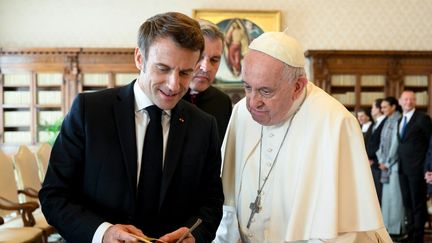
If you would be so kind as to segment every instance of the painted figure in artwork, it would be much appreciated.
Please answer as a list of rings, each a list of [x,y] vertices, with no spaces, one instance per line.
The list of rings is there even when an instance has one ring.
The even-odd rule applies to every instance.
[[[226,43],[228,51],[227,52],[227,60],[228,66],[232,72],[235,77],[239,76],[241,69],[241,62],[243,55],[242,51],[249,43],[248,37],[246,32],[240,21],[238,19],[234,19],[231,24],[226,34]]]

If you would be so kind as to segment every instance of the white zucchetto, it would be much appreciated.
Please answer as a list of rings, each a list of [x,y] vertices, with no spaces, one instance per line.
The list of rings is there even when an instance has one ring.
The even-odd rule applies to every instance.
[[[267,32],[262,34],[250,43],[249,48],[250,49],[262,52],[275,58],[293,67],[304,67],[305,63],[304,51],[299,42],[295,39],[289,36],[283,32]]]

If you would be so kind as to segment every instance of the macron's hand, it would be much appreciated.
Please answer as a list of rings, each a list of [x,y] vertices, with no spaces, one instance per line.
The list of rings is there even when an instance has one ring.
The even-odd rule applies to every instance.
[[[176,243],[178,239],[180,239],[184,233],[185,234],[188,230],[188,228],[186,227],[182,227],[177,230],[167,234],[161,237],[160,239],[170,243]],[[188,235],[185,239],[180,242],[182,243],[195,243],[195,239],[192,234],[188,234]]]
[[[112,243],[131,242],[138,242],[138,240],[130,234],[133,234],[139,236],[144,236],[144,235],[141,230],[137,229],[135,226],[131,225],[126,225],[116,224],[109,227],[104,234],[102,242],[105,243]]]

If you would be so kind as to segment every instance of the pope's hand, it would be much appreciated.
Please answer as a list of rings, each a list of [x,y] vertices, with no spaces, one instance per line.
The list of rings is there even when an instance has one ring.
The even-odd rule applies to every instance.
[[[125,225],[117,224],[109,227],[105,232],[103,238],[103,243],[110,243],[131,242],[138,242],[138,240],[130,234],[132,234],[143,237],[144,235],[141,230],[137,229],[135,226],[131,225]]]
[[[176,243],[177,240],[181,238],[183,234],[185,234],[188,230],[188,228],[186,227],[182,227],[177,230],[160,237],[160,241],[161,240],[171,243]],[[195,243],[195,239],[192,234],[188,234],[188,235],[185,239],[180,242],[182,243]]]

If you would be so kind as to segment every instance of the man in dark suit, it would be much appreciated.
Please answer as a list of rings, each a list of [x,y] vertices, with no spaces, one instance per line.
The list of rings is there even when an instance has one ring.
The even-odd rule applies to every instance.
[[[381,174],[381,169],[379,168],[379,164],[376,153],[379,148],[381,137],[381,131],[386,120],[386,116],[381,112],[381,103],[384,99],[376,99],[372,105],[371,114],[374,120],[373,128],[368,140],[366,140],[366,149],[370,164],[375,186],[379,201],[381,202],[382,188],[382,183],[380,182]]]
[[[430,117],[423,113],[415,110],[416,101],[414,91],[406,90],[401,95],[399,102],[402,107],[403,115],[399,123],[399,131],[398,136],[399,142],[398,153],[400,160],[399,170],[400,178],[400,184],[405,208],[406,207],[408,215],[407,216],[409,226],[408,231],[409,237],[416,243],[423,242],[424,232],[424,225],[427,217],[426,196],[426,183],[424,179],[424,165],[425,157],[432,128]]]
[[[223,50],[223,46],[224,37],[216,25],[204,20],[200,20],[199,22],[205,42],[205,46],[199,62],[196,67],[194,75],[190,83],[188,93],[182,98],[194,104],[201,109],[216,118],[218,125],[219,136],[222,143],[232,110],[232,103],[229,96],[212,85],[219,67]]]
[[[158,237],[169,242],[175,242],[200,218],[202,222],[183,242],[210,242],[214,237],[222,215],[223,196],[220,175],[220,151],[217,127],[215,119],[181,99],[186,92],[195,67],[204,48],[204,40],[197,22],[183,14],[171,12],[157,15],[144,22],[139,31],[138,46],[135,50],[135,62],[140,74],[137,80],[126,86],[93,93],[79,94],[65,119],[52,151],[49,166],[40,196],[43,211],[48,221],[68,242],[113,242],[136,241],[132,235]]]

